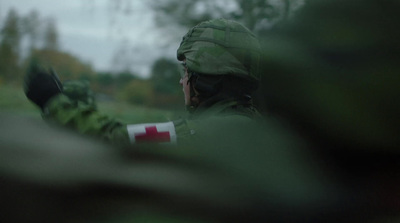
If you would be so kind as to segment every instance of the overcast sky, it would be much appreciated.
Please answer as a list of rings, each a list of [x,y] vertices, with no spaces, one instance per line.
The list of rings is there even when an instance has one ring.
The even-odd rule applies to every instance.
[[[58,30],[61,49],[74,55],[86,62],[91,63],[96,70],[104,71],[129,66],[133,71],[145,76],[149,74],[149,67],[153,61],[162,55],[173,59],[180,41],[180,37],[184,35],[186,30],[175,30],[170,33],[169,38],[165,39],[165,33],[155,26],[153,18],[154,13],[148,7],[145,0],[125,1],[130,3],[129,7],[123,4],[123,8],[130,9],[129,14],[125,14],[120,11],[117,12],[110,7],[112,2],[108,0],[70,0],[66,1],[44,0],[0,0],[0,18],[3,20],[10,8],[14,8],[21,16],[27,15],[30,11],[35,10],[39,12],[41,18],[52,17],[56,20]],[[123,48],[126,54],[124,60],[112,61],[117,50]]]

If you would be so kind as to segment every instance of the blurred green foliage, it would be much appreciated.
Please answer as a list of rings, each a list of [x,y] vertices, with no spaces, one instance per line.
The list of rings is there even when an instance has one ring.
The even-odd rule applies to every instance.
[[[180,73],[178,63],[169,59],[161,58],[154,62],[152,69],[152,74],[150,78],[151,84],[152,82],[154,92],[153,105],[160,108],[172,108],[176,109],[183,108],[183,98],[182,87],[179,85],[180,77],[178,74]]]
[[[18,27],[18,13],[14,10],[10,10],[2,27],[0,32],[1,36],[0,49],[0,83],[7,81],[13,81],[13,82],[17,79],[21,77],[22,73],[19,67],[19,51],[21,36],[21,32]]]
[[[387,150],[397,150],[399,143],[399,138],[397,134],[400,124],[398,116],[400,109],[400,103],[398,99],[400,86],[400,77],[397,62],[400,58],[398,39],[400,39],[399,32],[394,31],[400,23],[394,10],[394,5],[398,6],[398,2],[388,0],[379,2],[354,0],[350,1],[333,1],[326,0],[319,2],[315,2],[304,8],[297,18],[289,22],[283,27],[263,38],[264,52],[263,64],[265,73],[262,79],[261,90],[263,104],[268,112],[283,117],[302,130],[307,137],[317,137],[324,140],[325,146],[331,148],[347,146],[353,149],[357,148]],[[341,12],[340,16],[337,11]]]
[[[150,105],[152,101],[153,97],[153,92],[151,84],[149,81],[139,80],[135,80],[128,83],[121,92],[119,96],[120,98],[133,104],[139,104]]]

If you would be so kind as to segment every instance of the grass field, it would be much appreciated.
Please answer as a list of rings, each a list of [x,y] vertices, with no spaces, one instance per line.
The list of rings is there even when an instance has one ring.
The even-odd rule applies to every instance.
[[[106,102],[98,102],[99,111],[103,113],[117,118],[127,123],[162,122],[177,118],[183,111],[174,112],[174,111],[155,109],[137,105],[128,104],[123,102],[108,101]],[[11,113],[15,115],[21,115],[41,118],[39,110],[36,106],[27,99],[21,86],[4,85],[0,85],[0,111],[3,113]]]

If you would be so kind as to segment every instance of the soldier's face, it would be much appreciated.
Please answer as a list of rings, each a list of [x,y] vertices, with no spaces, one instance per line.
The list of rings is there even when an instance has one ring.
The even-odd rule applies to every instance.
[[[180,82],[179,82],[182,87],[183,93],[184,93],[184,97],[185,105],[189,105],[191,104],[190,95],[190,84],[188,80],[189,80],[188,75],[187,68],[184,68],[184,75],[185,76],[181,77]],[[182,61],[185,62],[185,61],[186,60]]]

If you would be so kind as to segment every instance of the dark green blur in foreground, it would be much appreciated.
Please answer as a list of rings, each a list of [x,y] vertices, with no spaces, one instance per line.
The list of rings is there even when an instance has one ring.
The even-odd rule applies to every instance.
[[[400,21],[395,11],[399,5],[398,1],[375,1],[371,0],[333,1],[310,1],[309,5],[303,9],[300,16],[290,24],[264,38],[264,72],[262,88],[265,102],[270,112],[279,115],[301,127],[305,131],[325,140],[330,140],[337,146],[344,146],[348,145],[364,148],[379,148],[390,151],[397,150],[400,140],[398,133],[400,122],[398,115],[400,111],[400,69],[398,65],[400,48],[398,26]]]
[[[113,147],[46,124],[42,121],[3,114],[0,118],[0,170],[2,177],[0,195],[2,218],[5,222],[200,222],[397,222],[400,218],[400,191],[399,110],[400,69],[397,64],[400,56],[398,1],[382,0],[321,0],[309,2],[294,21],[262,38],[265,56],[263,62],[262,106],[268,109],[265,122],[252,125],[229,121],[215,125],[212,118],[205,121],[197,133],[200,137],[193,145],[176,148],[151,145],[125,148]]]

